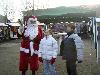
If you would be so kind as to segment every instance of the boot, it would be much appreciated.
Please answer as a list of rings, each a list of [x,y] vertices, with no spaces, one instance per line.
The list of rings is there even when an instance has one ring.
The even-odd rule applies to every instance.
[[[35,75],[35,71],[32,71],[32,75]]]
[[[22,71],[22,75],[26,75],[26,71]]]

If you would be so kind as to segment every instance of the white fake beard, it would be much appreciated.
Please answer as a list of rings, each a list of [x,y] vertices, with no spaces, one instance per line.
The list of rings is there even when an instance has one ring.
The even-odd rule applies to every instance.
[[[38,26],[28,25],[27,29],[25,31],[24,35],[25,37],[29,37],[31,41],[32,40],[38,35]]]

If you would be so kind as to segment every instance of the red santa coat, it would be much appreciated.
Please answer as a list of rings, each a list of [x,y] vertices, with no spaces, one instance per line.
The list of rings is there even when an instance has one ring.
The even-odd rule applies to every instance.
[[[25,37],[23,32],[22,36],[22,40],[21,44],[20,51],[24,51],[25,53],[29,53],[30,49],[30,41],[29,37]],[[40,26],[38,26],[38,35],[37,35],[35,39],[34,37],[33,44],[34,42],[33,48],[34,50],[38,50],[39,48],[39,44],[41,40],[43,37],[43,35],[42,30]]]
[[[38,70],[39,66],[38,61],[38,55],[37,54],[33,54],[33,56],[31,56],[30,51],[30,41],[29,37],[25,37],[23,32],[22,37],[22,38],[20,50],[20,56],[19,69],[21,71],[26,71],[28,68],[28,62],[30,64],[30,68],[33,72],[34,71]],[[43,35],[42,30],[40,26],[38,26],[38,35],[37,35],[35,39],[34,37],[33,43],[34,41],[33,48],[35,51],[39,50],[39,46],[40,42],[43,37]],[[24,31],[25,31],[25,30],[24,29]]]

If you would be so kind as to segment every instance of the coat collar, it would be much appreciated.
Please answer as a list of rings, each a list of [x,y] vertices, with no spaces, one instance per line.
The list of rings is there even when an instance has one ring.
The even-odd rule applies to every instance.
[[[47,39],[53,36],[51,35],[50,35],[46,37],[45,35],[46,40]]]

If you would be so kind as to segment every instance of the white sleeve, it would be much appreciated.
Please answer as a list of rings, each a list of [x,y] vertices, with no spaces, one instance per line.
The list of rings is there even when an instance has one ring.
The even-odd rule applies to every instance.
[[[56,58],[58,53],[58,45],[56,40],[54,38],[53,44],[52,48],[53,46],[53,58]]]
[[[39,51],[38,56],[41,57],[42,56],[43,44],[41,43],[43,43],[41,39],[39,46]]]
[[[78,61],[82,61],[83,59],[83,57],[84,53],[83,55],[84,51],[83,53],[84,49],[84,44],[80,37],[78,37],[80,36],[76,37],[74,41],[75,41],[76,48],[77,52],[77,57]]]
[[[24,30],[24,27],[20,26],[18,30],[18,32],[21,36]]]

